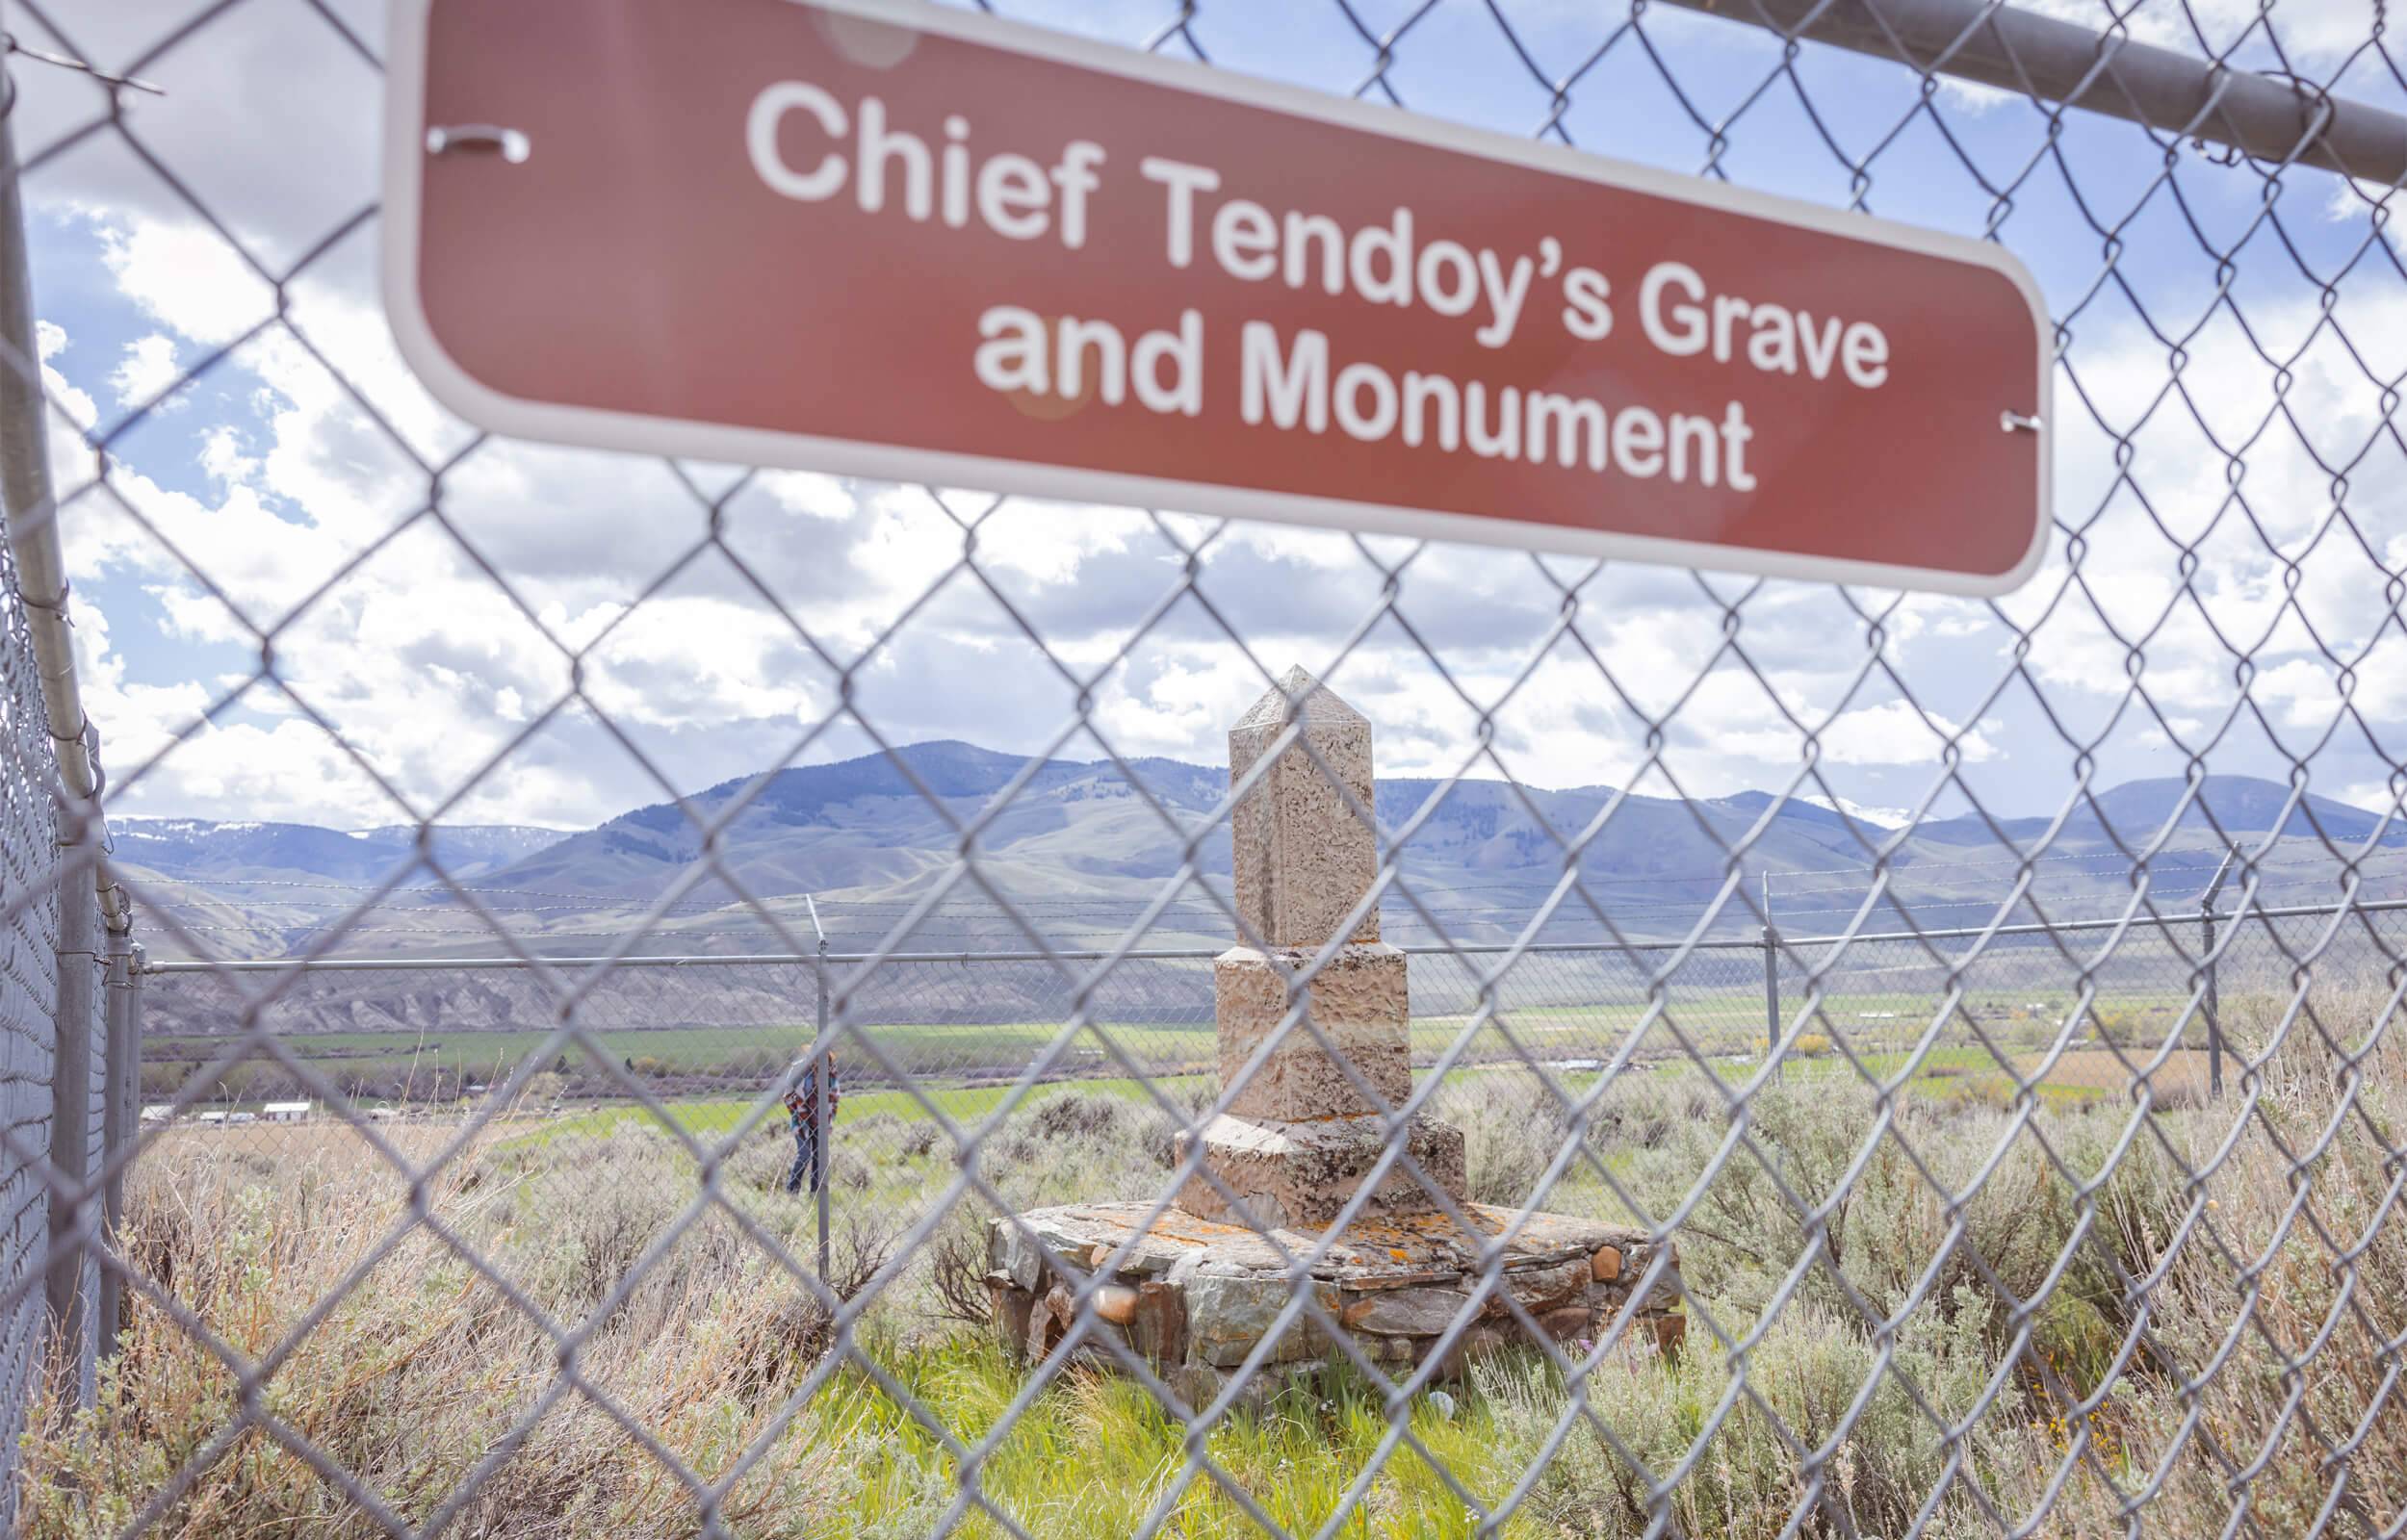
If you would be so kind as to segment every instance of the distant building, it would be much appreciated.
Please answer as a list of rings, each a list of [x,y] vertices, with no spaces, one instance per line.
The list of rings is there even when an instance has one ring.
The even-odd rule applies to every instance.
[[[307,1100],[269,1102],[263,1105],[263,1114],[265,1120],[275,1122],[296,1122],[305,1120],[311,1114],[314,1104]]]
[[[143,1124],[172,1122],[174,1110],[171,1104],[153,1104],[142,1106],[140,1113],[140,1119]]]

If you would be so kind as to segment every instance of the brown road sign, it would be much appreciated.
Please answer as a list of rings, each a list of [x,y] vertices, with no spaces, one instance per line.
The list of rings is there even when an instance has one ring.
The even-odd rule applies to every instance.
[[[395,6],[386,203],[386,300],[404,355],[446,405],[495,431],[609,448],[1746,571],[1982,594],[2009,590],[2038,564],[2048,529],[2049,322],[2032,278],[2005,249],[920,5],[776,0],[401,0]]]

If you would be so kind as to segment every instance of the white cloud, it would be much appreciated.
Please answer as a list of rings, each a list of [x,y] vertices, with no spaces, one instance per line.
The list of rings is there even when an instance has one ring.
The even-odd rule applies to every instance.
[[[2135,40],[2200,58],[2222,56],[2239,46],[2249,56],[2267,47],[2265,29],[2269,27],[2287,55],[2299,64],[2330,65],[2365,44],[2373,16],[2365,0],[2291,0],[2269,11],[2255,0],[2188,0],[2185,5],[2109,3],[2106,0],[2020,0],[2020,8],[2098,32],[2118,31]]]
[[[166,334],[153,332],[127,345],[119,364],[111,375],[111,385],[119,405],[133,408],[150,400],[175,383],[181,372],[175,340]],[[184,405],[178,398],[160,403],[164,409]]]
[[[1953,738],[1963,763],[1979,763],[1997,757],[1990,723],[1966,730],[1935,713],[1920,712],[1903,700],[1893,700],[1842,713],[1815,731],[1824,763],[1841,766],[1938,765],[1946,744]],[[1801,756],[1804,738],[1793,731],[1767,729],[1729,735],[1717,741],[1717,747],[1769,763],[1784,760],[1793,765]]]
[[[1880,706],[1846,712],[1819,733],[1826,758],[1839,765],[1895,765],[1935,763],[1951,738],[1964,761],[1976,763],[1994,758],[1998,752],[1992,738],[1978,726],[1968,730],[1934,714],[1920,712],[1903,701],[1890,701]]]
[[[2022,93],[1953,77],[1943,77],[1940,82],[1940,97],[1952,110],[1967,116],[1979,116],[2031,101]]]
[[[2375,782],[2350,784],[2330,793],[2336,800],[2376,814],[2390,814],[2396,818],[2399,814],[2400,805],[2391,786],[2384,783]]]
[[[583,699],[476,785],[455,816],[577,824],[660,793],[588,713],[600,709],[680,784],[696,785],[765,765],[840,698],[819,648],[848,664],[943,582],[852,681],[861,709],[893,741],[943,735],[1032,749],[1074,715],[1074,689],[966,572],[963,528],[924,490],[778,471],[729,499],[710,549],[711,514],[659,461],[486,440],[439,410],[398,359],[375,295],[373,223],[318,258],[289,292],[295,321],[342,377],[273,327],[212,373],[249,408],[130,442],[113,486],[258,625],[272,625],[404,521],[416,521],[277,632],[277,675],[422,808],[449,793],[569,690],[575,650]],[[2166,346],[2098,307],[2081,321],[2073,360],[2085,388],[2133,448],[2128,469],[2173,538],[2129,495],[2086,536],[2091,588],[2050,605],[2062,557],[2005,614],[2034,628],[2027,668],[2070,726],[2042,722],[2023,687],[2001,704],[1987,694],[2014,666],[2017,638],[1985,605],[1916,597],[1876,615],[1882,652],[1930,723],[1865,669],[1875,623],[1827,589],[1770,583],[1726,616],[1689,574],[1614,565],[1580,592],[1580,640],[1549,638],[1564,599],[1531,559],[1506,552],[1433,549],[1400,578],[1399,612],[1443,661],[1441,673],[1393,617],[1375,625],[1332,680],[1376,719],[1384,773],[1451,775],[1492,732],[1494,762],[1539,784],[1627,784],[1655,750],[1684,789],[1715,796],[1793,775],[1813,722],[1839,794],[1907,803],[1939,776],[1938,746],[1962,722],[1967,764],[2063,767],[2068,736],[2115,710],[2135,640],[2144,687],[2186,735],[2221,722],[2236,693],[2234,646],[2261,660],[2253,693],[2277,722],[2305,733],[2331,717],[2334,669],[2283,615],[2291,580],[2249,519],[2290,555],[2305,550],[2331,505],[2332,475],[2271,406],[2275,371],[2223,317],[2187,341],[2187,398],[2165,396]],[[984,574],[1094,695],[1097,726],[1123,752],[1217,759],[1227,724],[1290,661],[1318,669],[1382,599],[1383,578],[1342,535],[1167,515],[1183,539],[1203,541],[1201,590],[1259,660],[1249,660],[1192,596],[1133,640],[1140,617],[1180,578],[1182,556],[1142,513],[1014,500],[977,527]],[[172,56],[220,86],[138,106],[138,125],[248,245],[289,260],[372,196],[375,94],[309,17],[237,8]],[[270,289],[157,178],[120,153],[62,158],[39,192],[91,225],[122,311],[107,335],[140,335],[100,387],[125,404],[273,311]],[[164,742],[226,685],[215,677],[254,639],[156,538],[92,498],[69,533],[79,594],[109,590],[116,609],[88,628],[113,764]],[[401,813],[326,734],[273,690],[261,689],[171,753],[145,785],[158,810],[385,824]],[[2249,297],[2259,342],[2287,367],[2291,412],[2328,463],[2369,436],[2379,397],[2301,299]],[[2363,554],[2329,537],[2303,559],[2295,603],[2359,639],[2385,612]],[[2114,446],[2059,395],[2059,508],[2083,520],[2115,476]],[[2401,468],[2379,453],[2351,472],[2350,503],[2394,568],[2407,561]],[[2384,378],[2407,370],[2407,305],[2365,305],[2352,284],[2336,313]],[[2200,547],[2195,602],[2177,596],[2178,551],[2227,500],[2226,458],[2189,418],[2192,407],[2228,445],[2246,444],[2245,498]],[[2364,35],[2363,12],[2284,3],[2273,23],[2316,60]],[[88,475],[94,399],[53,373],[63,482]],[[130,682],[128,659],[162,646],[208,650],[193,680]],[[1745,29],[1669,13],[1647,22],[1701,48]],[[2135,35],[2185,48],[2179,9],[2148,6]],[[2370,663],[2359,667],[2359,708],[2407,713]],[[2209,32],[2247,25],[2254,0],[2207,0]],[[2018,769],[2017,798],[2054,796],[2049,777]],[[2095,25],[2100,7],[2044,0],[2043,9]],[[977,520],[987,498],[946,495],[959,520]],[[825,740],[814,755],[858,750],[857,735]],[[45,324],[45,358],[70,341]],[[2158,731],[2139,710],[2118,732]],[[1573,583],[1587,563],[1546,564]]]
[[[1844,813],[1866,822],[1891,828],[1902,827],[1912,820],[1911,808],[1867,806],[1846,798],[1835,798],[1815,794],[1802,794],[1797,799],[1809,805]]]
[[[120,292],[155,321],[198,344],[221,346],[274,312],[273,291],[216,233],[200,223],[138,218],[103,226],[102,256]]]

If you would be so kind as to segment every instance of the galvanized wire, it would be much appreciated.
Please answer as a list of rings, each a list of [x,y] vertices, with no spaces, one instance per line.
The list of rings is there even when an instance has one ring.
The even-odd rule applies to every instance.
[[[1485,1149],[1472,1173],[1511,1236],[1551,1205],[1634,1225],[1653,1247],[1634,1297],[1660,1285],[1690,1322],[1688,1352],[1709,1367],[1676,1439],[1617,1406],[1615,1376],[1643,1345],[1635,1312],[1560,1345],[1502,1288],[1499,1248],[1436,1352],[1409,1369],[1375,1361],[1307,1283],[1342,1225],[1314,1246],[1275,1241],[1297,1285],[1246,1363],[1196,1394],[1097,1328],[1112,1261],[1088,1260],[1062,1343],[978,1425],[961,1424],[908,1381],[865,1325],[971,1214],[1011,1227],[1063,1124],[1113,1123],[1152,1160],[1128,1184],[1158,1218],[1181,1183],[1219,1178],[1174,1139],[1221,1110],[1281,1043],[1329,1040],[1303,988],[1337,953],[1294,969],[1294,1006],[1229,1084],[1215,1084],[1207,951],[1158,944],[1164,929],[1255,943],[1209,860],[1258,769],[1201,810],[1173,807],[1096,704],[1115,672],[1175,626],[1239,656],[1269,686],[1283,662],[1242,603],[1229,526],[1149,513],[1142,537],[1159,547],[1159,591],[1117,619],[1112,646],[1062,646],[996,551],[1009,541],[1010,500],[895,488],[938,525],[950,559],[859,639],[792,602],[729,532],[729,510],[757,483],[668,464],[694,532],[608,626],[576,636],[527,596],[524,578],[450,500],[488,439],[434,449],[394,422],[295,300],[375,227],[373,188],[304,238],[265,243],[221,206],[230,178],[266,181],[275,165],[189,166],[129,109],[130,77],[207,90],[211,41],[250,8],[195,7],[151,34],[91,53],[83,18],[20,5],[28,43],[80,69],[91,95],[43,141],[22,146],[30,175],[106,149],[200,230],[269,297],[194,362],[116,418],[65,426],[90,454],[62,467],[61,520],[116,520],[163,551],[256,648],[201,716],[264,695],[425,832],[551,724],[577,718],[625,751],[695,855],[633,922],[562,959],[524,920],[581,912],[585,894],[496,892],[446,866],[430,840],[407,868],[320,895],[294,957],[259,968],[203,962],[150,976],[140,1137],[65,1174],[47,1164],[60,891],[50,744],[12,583],[0,738],[0,1481],[38,1393],[50,1215],[92,1210],[111,1177],[191,1179],[226,1153],[273,1162],[328,1128],[390,1181],[366,1243],[264,1338],[150,1253],[79,1242],[78,1265],[121,1278],[133,1338],[203,1353],[220,1376],[223,1415],[180,1442],[142,1448],[149,1479],[103,1530],[168,1533],[204,1511],[195,1495],[261,1449],[314,1476],[318,1517],[350,1528],[411,1535],[469,1529],[549,1427],[587,1411],[637,1452],[706,1535],[770,1529],[742,1501],[836,1384],[874,1385],[949,1467],[931,1528],[1046,1532],[985,1486],[1029,1409],[1100,1357],[1159,1399],[1187,1429],[1136,1533],[1178,1533],[1191,1491],[1271,1535],[1295,1533],[1213,1435],[1270,1373],[1283,1328],[1309,1324],[1371,1389],[1384,1425],[1369,1455],[1301,1531],[1336,1534],[1404,1464],[1425,1469],[1479,1533],[1510,1532],[1571,1456],[1575,1439],[1610,1471],[1613,1523],[1645,1534],[1695,1532],[1750,1438],[1777,1450],[1766,1533],[1870,1533],[1855,1513],[1868,1425],[1940,1451],[1927,1486],[1882,1495],[1902,1533],[2394,1534],[2407,1507],[2366,1450],[2396,1447],[2397,1296],[2372,1275],[2395,1245],[2403,1152],[2368,1086],[2384,1067],[2406,972],[2400,911],[2369,900],[2366,869],[2400,814],[2407,760],[2354,699],[2406,626],[2394,496],[2400,384],[2360,330],[2356,301],[2407,274],[2385,232],[2394,189],[2343,184],[2363,239],[2339,261],[2315,259],[2288,189],[2330,115],[2309,112],[2288,155],[2209,160],[2212,104],[2193,119],[2105,125],[2043,90],[1952,104],[1954,54],[2023,67],[2002,28],[1850,75],[1802,42],[1834,7],[1749,18],[1767,29],[1622,11],[1567,53],[1529,8],[1339,1],[1315,15],[1361,43],[1361,73],[1315,83],[1409,109],[1416,75],[1474,36],[1511,62],[1536,135],[1740,182],[1813,178],[1830,201],[1903,218],[1970,219],[2009,245],[2050,238],[2042,201],[2096,243],[2056,322],[2058,408],[2095,437],[2106,468],[2093,504],[2059,506],[2054,557],[2030,593],[1957,608],[2002,637],[1980,683],[1942,714],[1901,639],[1931,621],[1919,602],[1833,589],[1818,642],[1846,681],[1830,702],[1802,706],[1765,585],[1697,575],[1679,583],[1713,635],[1641,678],[1599,569],[1533,559],[1521,580],[1548,619],[1482,683],[1416,586],[1428,549],[1357,540],[1374,598],[1330,629],[1312,662],[1325,680],[1378,645],[1413,655],[1430,692],[1473,724],[1419,807],[1381,827],[1381,875],[1352,917],[1411,931],[1414,1081],[1364,1194],[1390,1169],[1460,1217],[1398,1132],[1417,1114],[1511,1123],[1518,1165]],[[686,792],[586,666],[627,618],[703,565],[725,570],[831,684],[825,711],[797,732],[780,764],[866,740],[959,855],[843,950],[739,869],[740,821],[765,799],[770,774],[708,802]],[[1798,755],[1782,799],[1840,807],[1834,726],[1851,702],[1902,701],[1930,763],[1909,816],[1896,827],[1841,819],[1830,881],[1809,867],[1783,908],[1753,882],[1769,823],[1696,820],[1703,855],[1669,896],[1618,886],[1583,862],[1633,814],[1622,792],[1574,821],[1529,784],[1499,730],[1543,668],[1568,663],[1612,714],[1636,727],[1625,785],[1686,799],[1698,755],[1682,731],[1731,684]],[[425,490],[307,591],[271,606],[218,575],[220,552],[179,547],[127,477],[144,429],[264,339],[297,348]],[[449,766],[443,785],[409,783],[295,681],[280,643],[329,593],[405,536],[438,542],[501,597],[562,668],[522,728]],[[283,1394],[314,1337],[421,1250],[492,1309],[531,1329],[546,1364],[464,1470],[432,1477],[353,1469],[339,1426],[291,1417]],[[705,1457],[598,1366],[616,1322],[689,1247],[731,1237],[824,1331],[800,1373]],[[867,688],[939,603],[973,598],[1073,706],[1036,733],[1029,767],[979,800],[944,794],[900,751]],[[1057,752],[1095,752],[1179,854],[1153,899],[1091,934],[1071,935],[983,853]],[[847,1104],[833,1140],[838,1206],[888,1223],[886,1259],[848,1283],[802,1245],[764,1169],[780,1084],[815,1023],[842,1059]],[[1480,1309],[1521,1328],[1558,1399],[1532,1457],[1506,1474],[1455,1469],[1411,1418]],[[582,1292],[563,1294],[451,1200],[473,1188],[556,1209],[595,1205],[627,1170],[593,1152],[632,1144],[671,1197]],[[2225,75],[2275,59],[2304,103],[2400,80],[2379,13],[2321,80],[2300,73],[2279,8],[2226,25],[2185,5],[2095,13],[2106,41],[2084,90],[2113,89],[2116,41],[2157,21]],[[1501,908],[1407,875],[1416,837],[1462,786],[1503,786],[1534,834],[1529,868],[1507,925]],[[2154,722],[2187,782],[2175,817],[2135,836],[2097,803],[2100,754],[2127,718]],[[1979,722],[2010,696],[2053,735],[2013,747],[2063,815],[2039,831],[2008,831],[1967,769]],[[1971,808],[1988,835],[1966,861],[1992,863],[1977,898],[1907,903],[1911,839],[1936,805]],[[2199,784],[2217,753],[2270,752],[2295,790],[2268,834],[2216,824]],[[1184,3],[1122,40],[1206,61],[1280,57],[1259,17]],[[2304,800],[2342,732],[2387,770],[2384,828],[2342,838]],[[1942,1239],[1903,1276],[1876,1276],[1851,1205],[1906,1192]],[[2126,679],[2104,719],[2066,710],[2046,660],[2067,635],[2105,637]],[[1860,1347],[1864,1375],[1801,1411],[1772,1370],[1799,1331]],[[2275,658],[2318,662],[2341,706],[2322,732],[2291,732],[2257,689]],[[2320,339],[2348,360],[2337,388],[2362,408],[2364,432],[2328,443],[2291,400]],[[730,909],[780,962],[649,958],[687,916]],[[224,926],[128,879],[147,937],[195,959],[223,959]],[[2188,631],[2238,682],[2225,714],[2194,721],[2161,698]],[[2197,354],[2229,327],[2263,367],[2237,421],[2201,398]],[[2276,601],[2243,634],[2221,615],[2202,552],[2236,543]],[[1779,1253],[1694,1288],[1672,1255],[1743,1251],[1725,1222],[1743,1210],[1774,1216]],[[2270,1234],[2244,1232],[2218,1208],[2249,1149],[2288,1194]],[[1984,164],[1952,132],[1952,111],[2027,114],[2032,133],[2017,164]],[[2062,1245],[2034,1259],[1982,1244],[2001,1203],[2053,1205]],[[2157,424],[2194,429],[2209,483],[2142,484]],[[2096,337],[2135,323],[2164,350],[2134,406]],[[2078,860],[2126,881],[2104,917],[2062,908],[2049,862]],[[2304,456],[2326,496],[2305,512],[2267,504],[2248,467]],[[378,46],[323,3],[275,18],[374,67]],[[1977,1385],[1955,1384],[1933,1334],[1992,1322]],[[2283,835],[2321,859],[2341,891],[2289,902]],[[2187,201],[2199,176],[2252,190],[2248,218],[2225,228]],[[2171,1388],[2166,1426],[2118,1423],[2118,1384]],[[1665,139],[1616,141],[1615,94],[1643,91]],[[165,778],[189,735],[118,768],[113,800]],[[968,904],[998,923],[943,960],[944,918]],[[405,965],[353,949],[405,943],[495,965]],[[1997,1117],[1966,1160],[1933,1108]],[[2112,588],[2135,566],[2171,581],[2137,616]],[[1851,1119],[1818,1145],[1796,1122],[1818,1092]],[[2057,850],[2064,818],[2097,815],[2110,851]],[[2057,1353],[2068,1314],[2094,1321],[2095,1363]],[[2212,1320],[2181,1290],[2200,1268],[2231,1284]],[[2212,928],[2197,913],[2207,873],[2239,851]],[[2314,312],[2303,336],[2251,324],[2278,302]],[[2006,1438],[2033,1451],[2017,1479],[1976,1453]],[[2335,616],[2335,563],[2373,622]],[[2380,1190],[2340,1189],[2351,1158],[2389,1174]],[[2149,1171],[2155,1207],[2135,1217],[2124,1188]]]
[[[15,580],[13,561],[0,542],[0,603],[7,622],[0,635],[0,879],[9,905],[4,936],[0,936],[0,1291],[8,1301],[0,1311],[0,1495],[15,1493],[18,1442],[28,1397],[41,1368],[46,1335],[42,1280],[49,1252],[50,1195],[40,1176],[50,1151],[57,1015],[59,890],[50,874],[58,863],[53,768],[39,680]],[[11,1496],[0,1496],[0,1523],[14,1511]]]

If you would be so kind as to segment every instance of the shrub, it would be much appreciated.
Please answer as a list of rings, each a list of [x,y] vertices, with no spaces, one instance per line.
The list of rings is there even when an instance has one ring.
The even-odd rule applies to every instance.
[[[985,1280],[988,1257],[985,1226],[973,1213],[958,1208],[948,1216],[929,1239],[927,1248],[929,1282],[940,1318],[972,1325],[983,1325],[991,1320],[993,1304]]]
[[[2004,1046],[2025,1053],[2043,1051],[2053,1043],[2055,1037],[2055,1026],[2049,1023],[2026,1020],[2013,1025],[1998,1039]]]
[[[1123,1098],[1100,1093],[1074,1091],[1049,1096],[1037,1105],[1031,1121],[1037,1134],[1049,1141],[1118,1134],[1129,1119],[1132,1106]]]
[[[1552,1094],[1527,1075],[1498,1071],[1474,1075],[1458,1087],[1448,1087],[1443,1115],[1460,1127],[1465,1139],[1466,1194],[1472,1201],[1515,1208],[1529,1201],[1569,1132],[1560,1104]]]
[[[1671,1135],[1675,1122],[1699,1116],[1699,1110],[1688,1104],[1679,1091],[1641,1073],[1625,1073],[1607,1089],[1592,1109],[1590,1122],[1592,1141],[1609,1147],[1653,1149],[1662,1145]]]
[[[1720,1407],[1729,1413],[1662,1509],[1585,1417],[1561,1435],[1569,1386],[1535,1354],[1483,1357],[1450,1415],[1411,1402],[1412,1434],[1486,1502],[1552,1451],[1522,1510],[1530,1534],[1995,1534],[1977,1489],[2020,1522],[2059,1477],[2045,1534],[2215,1533],[2232,1527],[2232,1458],[2251,1457],[2246,1515],[2265,1535],[2306,1534],[2336,1513],[2332,1466],[2287,1453],[2310,1424],[2349,1440],[2347,1511],[2369,1533],[2394,1527],[2407,1499],[2407,1419],[2394,1402],[2396,1324],[2407,1318],[2407,1227],[2394,1222],[2395,1148],[2407,1120],[2407,1054],[2363,1047],[2388,998],[2320,989],[2306,1014],[2229,990],[2225,1020],[2249,1066],[2248,1095],[2194,1108],[2166,1077],[2146,1129],[2122,1095],[2012,1111],[1909,1095],[1885,1109],[1849,1073],[1772,1079],[1745,1105],[1746,1139],[1731,1141],[1734,1088],[1633,1068],[1597,1094],[1586,1135],[1621,1188],[1656,1220],[1685,1209],[1678,1243],[1691,1323],[1685,1357],[1624,1342],[1582,1375],[1589,1410],[1657,1474],[1676,1468]],[[758,1132],[729,1156],[723,1200],[660,1245],[693,1202],[700,1171],[682,1141],[632,1122],[596,1136],[486,1136],[425,1177],[426,1210],[554,1322],[578,1326],[649,1251],[656,1266],[580,1339],[578,1373],[682,1459],[716,1472],[759,1439],[770,1445],[718,1509],[731,1531],[809,1534],[927,1533],[956,1495],[947,1445],[854,1365],[835,1370],[798,1409],[784,1404],[828,1349],[830,1318],[755,1239],[811,1257],[815,1207],[767,1190],[791,1144]],[[388,1163],[333,1128],[277,1160],[189,1129],[168,1132],[128,1176],[124,1251],[150,1283],[255,1360],[329,1300],[262,1393],[274,1412],[417,1524],[512,1431],[559,1371],[559,1343],[430,1231],[404,1229],[412,1199]],[[974,1444],[1026,1384],[1023,1369],[968,1332],[984,1304],[981,1205],[966,1201],[909,1257],[892,1245],[954,1182],[951,1164],[847,1163],[839,1149],[833,1279],[839,1294],[880,1286],[848,1340],[956,1437]],[[19,1524],[32,1535],[112,1533],[241,1409],[225,1365],[137,1289],[98,1411],[37,1404],[24,1423]],[[982,1491],[1046,1536],[1126,1534],[1184,1466],[1187,1430],[1131,1379],[1074,1372],[1044,1387],[979,1472]],[[463,1534],[690,1534],[694,1498],[586,1397],[562,1397],[454,1522]],[[1308,1533],[1387,1431],[1384,1399],[1340,1373],[1235,1414],[1209,1433],[1211,1456],[1282,1525]],[[1133,1104],[1050,1113],[1036,1105],[991,1143],[982,1171],[1013,1205],[1158,1194],[1161,1114]],[[372,1522],[328,1510],[324,1480],[301,1459],[255,1436],[237,1454],[199,1465],[162,1519],[164,1532],[373,1535]],[[1465,1128],[1476,1192],[1519,1201],[1566,1129],[1553,1097],[1523,1076],[1480,1069],[1447,1090],[1444,1113]],[[1362,1497],[1366,1536],[1462,1532],[1462,1502],[1417,1460],[1397,1456]],[[1171,1521],[1184,1534],[1254,1532],[1213,1482],[1196,1482]],[[457,1130],[434,1124],[388,1128],[413,1161],[429,1159]],[[1582,1162],[1548,1206],[1617,1203]],[[1797,1450],[1829,1446],[1818,1491],[1799,1486]],[[1718,1337],[1745,1344],[1746,1393]],[[886,1129],[907,1148],[931,1124]],[[2068,1407],[2105,1393],[2085,1425]]]
[[[2103,1043],[2122,1048],[2152,1047],[2156,1045],[2147,1039],[2139,1012],[2129,1010],[2093,1008],[2089,1014],[2098,1040]]]
[[[1189,1123],[1157,1108],[1147,1108],[1139,1120],[1136,1138],[1148,1157],[1157,1167],[1165,1170],[1174,1168],[1178,1161],[1177,1140]]]
[[[2160,1114],[2192,1111],[2204,1108],[2207,1104],[2206,1087],[2201,1080],[2182,1078],[2178,1071],[2160,1071],[2150,1083],[2151,1111]]]

